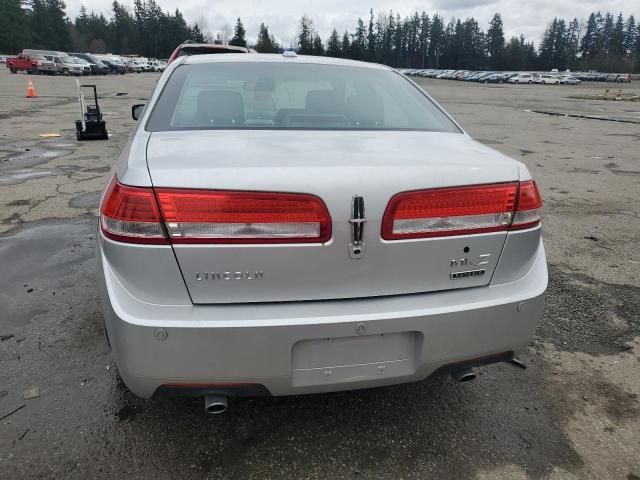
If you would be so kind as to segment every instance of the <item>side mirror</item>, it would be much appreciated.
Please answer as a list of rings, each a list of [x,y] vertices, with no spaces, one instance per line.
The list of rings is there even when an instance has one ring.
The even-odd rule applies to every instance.
[[[143,110],[144,110],[145,104],[136,104],[132,106],[131,111],[132,118],[135,120],[138,120],[142,114]]]

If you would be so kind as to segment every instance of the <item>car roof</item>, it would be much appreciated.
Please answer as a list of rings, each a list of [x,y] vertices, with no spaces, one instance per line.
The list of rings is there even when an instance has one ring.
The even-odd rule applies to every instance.
[[[244,53],[247,53],[249,49],[245,47],[231,45],[227,45],[204,43],[200,43],[186,42],[179,45],[180,48],[187,48],[191,47],[200,48],[212,49],[229,50],[233,50]]]
[[[338,58],[328,57],[298,55],[294,57],[286,57],[281,54],[254,54],[253,55],[228,53],[223,55],[217,54],[208,54],[179,57],[184,59],[182,64],[201,64],[231,62],[232,63],[298,63],[324,65],[329,65],[346,66],[384,70],[394,70],[388,66],[372,63]]]

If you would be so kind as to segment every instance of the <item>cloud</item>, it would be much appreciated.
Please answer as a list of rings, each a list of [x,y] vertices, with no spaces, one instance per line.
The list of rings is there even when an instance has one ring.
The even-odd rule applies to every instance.
[[[457,11],[479,7],[486,6],[498,3],[500,0],[453,0],[455,1],[447,0],[434,0],[431,4],[434,8],[445,11]]]

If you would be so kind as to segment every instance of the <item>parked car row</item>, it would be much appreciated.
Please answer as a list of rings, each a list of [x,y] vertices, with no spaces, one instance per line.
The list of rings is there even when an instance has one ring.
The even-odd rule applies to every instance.
[[[466,81],[472,81],[484,83],[543,84],[561,85],[559,84],[578,85],[583,81],[599,81],[628,83],[632,80],[630,74],[596,74],[561,72],[505,72],[483,71],[455,70],[427,69],[403,69],[399,70],[406,75],[431,78]]]
[[[620,83],[631,83],[631,74],[601,73],[576,73],[575,76],[583,81],[611,82]]]
[[[479,82],[484,83],[541,84],[568,84],[579,85],[581,80],[570,74],[558,74],[515,72],[476,71],[460,70],[432,70],[406,70],[402,72],[407,75],[441,79]]]
[[[4,62],[13,74],[23,70],[29,74],[70,75],[91,75],[124,74],[128,72],[142,73],[152,71],[157,73],[165,70],[167,63],[161,60],[149,59],[142,57],[128,57],[109,54],[96,54],[76,52],[68,52],[28,49],[24,49],[23,52],[13,57],[5,57]]]

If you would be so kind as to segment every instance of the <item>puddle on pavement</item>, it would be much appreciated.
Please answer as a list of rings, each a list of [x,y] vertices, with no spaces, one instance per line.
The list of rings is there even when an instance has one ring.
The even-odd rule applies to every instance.
[[[55,170],[34,168],[68,152],[68,150],[61,149],[64,144],[48,144],[44,142],[28,148],[3,147],[0,151],[0,186],[12,185],[26,182],[31,179],[54,175],[60,173]]]
[[[0,277],[0,335],[15,334],[17,329],[31,321],[35,315],[46,312],[56,296],[64,295],[67,288],[75,284],[78,270],[88,261],[92,261],[95,251],[94,245],[95,221],[91,216],[71,222],[54,222],[38,223],[19,229],[16,233],[0,237],[0,263],[2,270]]]
[[[56,145],[47,144],[43,142],[37,145],[27,148],[20,148],[4,147],[0,152],[0,174],[14,171],[28,169],[47,162],[56,157],[66,154],[69,150],[64,150]]]
[[[20,169],[10,171],[4,174],[0,174],[0,186],[13,185],[21,183],[31,179],[53,175],[57,173],[52,170],[42,169]]]

